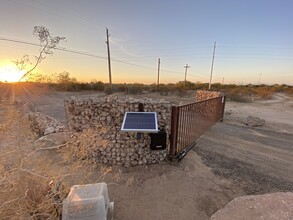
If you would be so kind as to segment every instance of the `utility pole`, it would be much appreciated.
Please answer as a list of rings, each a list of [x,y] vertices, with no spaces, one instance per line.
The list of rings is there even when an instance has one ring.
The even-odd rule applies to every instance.
[[[262,72],[261,74],[260,72],[259,79],[258,85],[259,84],[260,86],[261,78]]]
[[[161,61],[160,63],[160,58],[158,58],[158,70],[157,83],[157,88],[159,88],[159,79],[160,69],[160,65]]]
[[[208,90],[212,89],[211,88],[212,77],[213,71],[214,62],[215,56],[216,42],[214,43],[213,56],[212,61],[211,72],[210,77],[209,86]]]
[[[108,32],[108,28],[106,28],[106,41],[107,47],[108,57],[108,61],[109,77],[109,81],[110,87],[112,87],[112,83],[111,68],[111,64],[110,53],[109,40],[109,36],[110,36]]]
[[[184,87],[186,87],[186,79],[187,73],[187,69],[191,67],[187,65],[189,64],[187,64],[184,66],[185,70],[185,74]]]
[[[222,79],[222,86],[224,83],[224,76]]]

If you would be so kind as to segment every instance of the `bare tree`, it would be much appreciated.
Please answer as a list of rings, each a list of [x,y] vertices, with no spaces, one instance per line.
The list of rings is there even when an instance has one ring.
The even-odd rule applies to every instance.
[[[29,55],[25,54],[20,60],[13,61],[16,65],[19,70],[25,70],[25,72],[19,81],[20,81],[31,73],[41,62],[41,61],[45,59],[47,54],[48,55],[53,54],[55,49],[57,48],[57,46],[60,42],[65,40],[65,37],[55,36],[57,37],[52,37],[50,34],[49,29],[43,26],[35,26],[34,29],[33,34],[39,38],[40,44],[39,54],[35,56],[36,60],[33,64],[30,60]],[[28,65],[33,65],[29,68],[28,70]]]

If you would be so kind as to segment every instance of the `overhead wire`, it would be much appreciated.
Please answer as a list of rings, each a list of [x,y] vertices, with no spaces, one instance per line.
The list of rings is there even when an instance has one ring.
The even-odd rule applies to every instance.
[[[21,1],[22,2],[15,0],[10,0],[10,2],[14,3],[19,4],[26,7],[37,10],[40,10],[58,17],[65,19],[71,20],[91,29],[95,29],[95,30],[100,32],[101,30],[96,27],[95,27],[92,25],[87,24],[88,21],[87,21],[80,16],[75,15],[74,17],[69,16],[68,13],[66,13],[66,11],[63,12],[63,14],[67,14],[67,15],[68,16],[61,15],[55,12],[50,11],[45,9],[41,7],[36,7],[35,5],[29,4],[25,4]],[[52,8],[56,8],[45,3],[37,1],[40,5],[41,4],[48,6]],[[101,24],[95,23],[93,24],[99,26],[100,26],[104,28],[107,26]],[[84,21],[75,18],[78,17],[79,17],[83,19]],[[60,10],[58,11],[62,12],[62,10],[57,8],[55,9]],[[86,22],[84,22],[85,20]]]
[[[108,58],[103,56],[99,56],[97,55],[91,54],[87,52],[80,51],[72,49],[69,49],[57,47],[54,49],[61,51],[77,54],[82,55],[93,57],[101,59],[103,59],[107,60]],[[0,40],[5,41],[7,41],[17,43],[24,44],[32,46],[42,46],[39,44],[30,42],[14,39],[3,37],[0,36]],[[111,59],[111,61],[117,62],[121,63],[138,67],[149,69],[156,69],[154,68],[148,67],[131,63],[121,60],[115,59]]]
[[[68,16],[61,15],[55,12],[53,12],[49,10],[45,10],[44,8],[36,7],[35,5],[29,4],[24,4],[24,3],[17,0],[13,0],[9,1],[12,2],[23,5],[23,6],[31,8],[38,10],[41,10],[53,15],[72,20],[90,28],[96,28],[93,26],[99,26],[100,26],[104,28],[107,26],[102,24],[90,22],[86,19],[79,15],[74,14],[73,18],[71,12],[70,12],[66,10],[59,8],[38,0],[33,0],[36,2],[41,5],[45,5],[45,6],[58,11],[62,13],[67,15]],[[210,46],[206,45],[193,45],[195,46],[186,47],[164,48],[141,48],[139,49],[145,51],[149,51],[176,50],[183,50],[187,49],[189,50],[197,48],[210,48]],[[293,50],[293,48],[283,48],[273,47],[251,46],[241,46],[235,45],[228,46],[230,45],[219,45],[216,47],[221,48],[243,48],[247,49],[251,48],[268,49],[289,50]],[[176,54],[178,55],[169,55],[165,58],[174,57],[181,57],[186,56],[185,54],[181,55]],[[208,58],[210,57],[195,57],[198,59],[203,59]],[[85,23],[91,23],[95,25],[89,25]],[[155,56],[143,56],[146,57],[157,57]],[[286,55],[277,55],[280,56],[287,57]],[[192,54],[187,54],[190,55],[194,55],[194,53],[190,53]],[[233,56],[234,59],[237,59],[237,57]],[[219,58],[227,58],[225,57],[216,57]],[[259,54],[262,55],[268,55],[266,54]],[[138,58],[131,58],[134,59],[140,59]],[[115,53],[115,50],[111,51]],[[124,60],[127,57],[123,57]],[[78,17],[80,19],[75,19]],[[290,59],[292,57],[290,56],[289,56]],[[116,59],[119,58],[118,56]],[[121,62],[122,63],[126,61]],[[211,53],[206,53],[209,54]],[[219,54],[221,53],[216,53]],[[241,58],[243,57],[238,57]]]
[[[96,55],[85,52],[72,49],[69,49],[57,47],[55,49],[60,51],[72,53],[87,56],[102,59],[106,60],[109,58],[105,57]],[[17,43],[24,44],[32,46],[42,46],[39,44],[26,41],[22,41],[20,40],[3,37],[0,36],[0,40],[5,41],[7,41]],[[133,66],[146,69],[156,70],[156,68],[149,67],[141,65],[130,63],[122,60],[112,59],[111,60],[111,61]],[[181,75],[183,75],[183,72],[179,72],[171,70],[165,69],[161,69],[162,72],[171,73]],[[195,76],[197,76],[189,74],[191,76],[197,77]]]

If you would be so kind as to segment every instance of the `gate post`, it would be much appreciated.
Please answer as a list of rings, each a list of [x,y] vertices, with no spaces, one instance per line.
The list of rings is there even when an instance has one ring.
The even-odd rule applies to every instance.
[[[223,122],[224,115],[225,105],[226,100],[226,96],[222,96],[222,108],[221,112],[222,110],[221,114],[222,112],[221,119],[220,121]]]
[[[179,107],[177,106],[172,106],[171,119],[171,129],[170,142],[169,157],[171,161],[173,161],[176,155],[177,140],[178,134],[178,130],[179,112]]]

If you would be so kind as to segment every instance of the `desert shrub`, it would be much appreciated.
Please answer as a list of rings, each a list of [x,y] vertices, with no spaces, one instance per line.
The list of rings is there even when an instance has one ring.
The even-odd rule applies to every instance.
[[[116,90],[119,92],[123,92],[128,93],[128,88],[126,84],[120,84],[116,85]]]
[[[156,92],[158,87],[157,86],[157,85],[153,83],[153,84],[148,85],[147,88],[149,92]],[[165,84],[160,84],[160,86],[163,85]]]
[[[131,94],[141,94],[144,90],[144,85],[142,84],[131,84],[127,86],[128,90],[128,93]]]
[[[212,83],[211,89],[215,91],[218,91],[222,89],[222,85],[219,83],[214,83],[213,85]]]
[[[285,92],[286,88],[288,88],[288,86],[284,84],[279,85],[281,84],[276,84],[274,85],[273,86],[273,87],[276,93],[277,92]]]
[[[36,220],[43,219],[59,219],[61,215],[62,211],[62,202],[65,198],[69,191],[69,187],[65,185],[60,181],[46,180],[42,178],[32,175],[22,174],[17,177],[7,176],[13,183],[18,185],[9,184],[4,193],[6,199],[0,207],[0,213],[1,219],[16,219],[16,215],[19,219],[32,219]]]
[[[283,92],[289,95],[293,95],[293,87],[291,86],[286,86],[288,87],[284,88]]]
[[[175,88],[177,91],[187,89],[187,86],[185,86],[185,82],[184,81],[180,81],[175,84]],[[187,80],[186,85],[188,85],[188,81]]]
[[[183,97],[188,95],[189,94],[187,89],[178,89],[178,91],[176,92],[179,97]]]
[[[108,86],[104,87],[104,93],[108,95],[112,94],[113,92],[113,88],[111,86]]]
[[[264,86],[265,87],[261,87],[255,88],[255,94],[262,99],[271,99],[273,94],[275,91],[276,90],[272,87]]]
[[[193,90],[207,90],[208,88],[208,83],[197,83],[193,85]],[[212,88],[215,90],[217,90],[213,88],[213,85]]]
[[[96,82],[92,82],[93,88],[95,90],[100,91],[104,91],[105,87],[104,83],[100,81]]]
[[[34,177],[29,175],[22,178],[22,184],[20,189],[24,195],[24,198],[19,201],[19,208],[24,212],[23,215],[28,217],[32,219],[56,219],[60,218],[62,211],[62,202],[67,195],[69,191],[69,187],[65,185],[60,181],[45,181],[39,178]]]
[[[237,102],[250,102],[252,99],[253,94],[255,93],[251,88],[241,87],[234,87],[234,86],[231,88],[225,88],[223,91],[226,95],[229,100]]]
[[[162,84],[161,84],[158,89],[157,89],[160,94],[161,95],[165,96],[170,94],[173,93],[174,89],[174,87]]]

